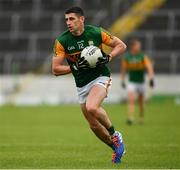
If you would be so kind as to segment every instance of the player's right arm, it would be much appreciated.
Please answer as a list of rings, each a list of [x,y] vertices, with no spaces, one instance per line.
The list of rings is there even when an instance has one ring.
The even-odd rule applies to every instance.
[[[57,76],[62,75],[68,74],[72,72],[71,71],[70,66],[67,66],[62,64],[64,60],[64,58],[60,56],[58,57],[53,56],[52,63],[52,73]]]
[[[68,74],[72,72],[71,71],[70,66],[64,65],[63,62],[66,56],[66,54],[64,48],[57,39],[55,42],[54,49],[54,55],[52,59],[52,73],[57,76],[62,75]]]

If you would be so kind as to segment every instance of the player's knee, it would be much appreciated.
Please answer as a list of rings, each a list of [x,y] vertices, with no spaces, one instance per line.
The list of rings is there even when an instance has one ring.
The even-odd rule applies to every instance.
[[[94,105],[90,104],[86,104],[86,108],[88,113],[90,113],[94,115],[96,115],[96,114],[98,110],[98,108]]]

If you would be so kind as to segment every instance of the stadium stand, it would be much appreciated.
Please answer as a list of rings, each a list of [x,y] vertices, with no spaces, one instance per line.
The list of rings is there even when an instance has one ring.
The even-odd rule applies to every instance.
[[[87,18],[87,23],[98,25],[108,29],[117,18],[127,12],[132,5],[138,1],[136,0],[129,0],[125,3],[121,0],[114,0],[113,1],[106,0],[95,0],[88,1],[82,0],[9,0],[0,0],[0,66],[0,73],[3,74],[22,73],[31,72],[37,72],[40,66],[45,64],[43,63],[51,60],[54,38],[65,30],[64,17],[63,13],[66,8],[73,5],[79,5],[84,7]],[[180,65],[180,57],[179,53],[180,45],[179,41],[180,39],[180,1],[176,0],[167,0],[162,7],[151,14],[145,22],[124,39],[127,41],[133,37],[137,37],[142,40],[145,51],[151,56],[155,64],[156,71],[160,73],[180,73],[180,68],[177,66]],[[119,72],[119,59],[118,59],[111,63],[111,67],[114,72]],[[50,67],[47,67],[47,70],[43,73],[50,73]]]

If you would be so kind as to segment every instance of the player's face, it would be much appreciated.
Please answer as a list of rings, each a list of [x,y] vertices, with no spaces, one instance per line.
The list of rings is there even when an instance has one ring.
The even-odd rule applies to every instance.
[[[141,43],[137,41],[136,44],[135,42],[131,48],[131,52],[136,54],[140,52],[141,50]]]
[[[75,33],[75,35],[77,31],[78,33],[78,31],[83,29],[84,25],[84,16],[80,16],[74,13],[69,13],[71,14],[65,14],[65,18],[66,22],[68,28],[71,33]]]

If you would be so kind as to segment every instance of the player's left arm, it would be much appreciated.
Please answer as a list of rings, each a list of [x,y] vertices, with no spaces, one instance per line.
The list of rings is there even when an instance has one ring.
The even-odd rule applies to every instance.
[[[112,40],[109,42],[108,47],[109,45],[112,49],[112,50],[109,54],[111,59],[113,59],[115,57],[124,53],[126,49],[126,44],[118,38],[114,36],[113,36]]]
[[[154,70],[153,65],[148,56],[145,56],[144,59],[145,65],[148,73],[149,79],[149,83],[150,87],[154,87]]]
[[[105,31],[102,31],[101,34],[102,38],[102,42],[113,49],[111,51],[109,54],[110,58],[110,60],[119,55],[123,54],[125,51],[127,47],[125,43],[117,37],[112,35],[109,33]]]

